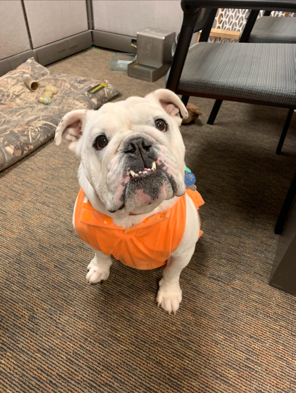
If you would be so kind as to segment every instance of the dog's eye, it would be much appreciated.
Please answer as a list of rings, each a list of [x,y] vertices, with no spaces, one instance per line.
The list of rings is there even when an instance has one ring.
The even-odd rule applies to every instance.
[[[159,131],[166,132],[167,128],[167,125],[165,121],[161,119],[156,119],[155,122],[155,126]]]
[[[107,146],[108,142],[108,140],[106,136],[104,135],[99,135],[95,140],[93,146],[96,150],[101,150],[105,147]]]

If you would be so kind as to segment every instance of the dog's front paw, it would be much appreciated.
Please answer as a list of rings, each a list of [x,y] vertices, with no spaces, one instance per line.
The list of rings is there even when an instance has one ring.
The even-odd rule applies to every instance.
[[[182,291],[178,283],[173,284],[169,284],[165,283],[164,279],[161,279],[159,285],[159,289],[158,291],[156,300],[158,304],[158,306],[160,306],[166,311],[170,314],[172,311],[175,315],[177,313],[176,312],[179,308],[179,306],[182,300]]]
[[[88,283],[92,284],[104,281],[108,279],[110,272],[110,266],[109,264],[105,266],[99,266],[96,260],[95,256],[90,263],[87,268],[88,272],[86,276],[86,279]]]

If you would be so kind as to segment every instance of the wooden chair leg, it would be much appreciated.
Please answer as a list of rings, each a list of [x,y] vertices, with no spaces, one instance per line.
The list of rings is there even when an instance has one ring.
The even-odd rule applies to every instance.
[[[208,124],[213,125],[215,120],[222,103],[222,100],[216,100],[214,105],[213,107],[207,123]]]
[[[282,133],[276,150],[276,154],[281,154],[282,147],[288,130],[290,124],[294,111],[294,109],[289,109],[289,110]]]
[[[286,197],[279,215],[274,230],[275,234],[281,234],[287,216],[291,207],[294,198],[296,194],[296,171],[295,173],[288,191]]]

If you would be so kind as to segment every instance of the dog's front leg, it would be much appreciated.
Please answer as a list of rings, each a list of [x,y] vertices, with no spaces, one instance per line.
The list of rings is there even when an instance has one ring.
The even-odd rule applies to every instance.
[[[181,242],[179,246],[171,255],[164,270],[162,278],[159,283],[159,288],[156,300],[159,306],[169,313],[176,313],[182,300],[182,291],[179,282],[180,275],[183,269],[187,266],[190,261],[195,249],[196,242],[201,224],[200,217],[195,208],[191,199],[186,195],[186,222],[185,231]]]
[[[180,287],[179,281],[180,275],[182,271],[189,263],[194,252],[195,246],[183,254],[179,255],[171,256],[168,261],[163,273],[163,276],[159,283],[159,288],[156,300],[157,300],[158,306],[160,306],[169,313],[173,312],[175,314],[178,309],[182,299],[182,291]]]
[[[87,282],[91,284],[104,281],[108,279],[110,272],[110,268],[112,264],[111,256],[103,254],[101,251],[95,251],[95,255],[91,262],[90,263],[87,268],[88,270],[86,277]]]

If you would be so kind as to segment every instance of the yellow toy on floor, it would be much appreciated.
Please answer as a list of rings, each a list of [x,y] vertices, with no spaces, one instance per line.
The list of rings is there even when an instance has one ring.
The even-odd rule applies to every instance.
[[[38,102],[42,103],[46,105],[49,105],[52,101],[53,94],[54,95],[58,93],[58,89],[55,87],[51,85],[46,85],[43,92],[38,98]]]

